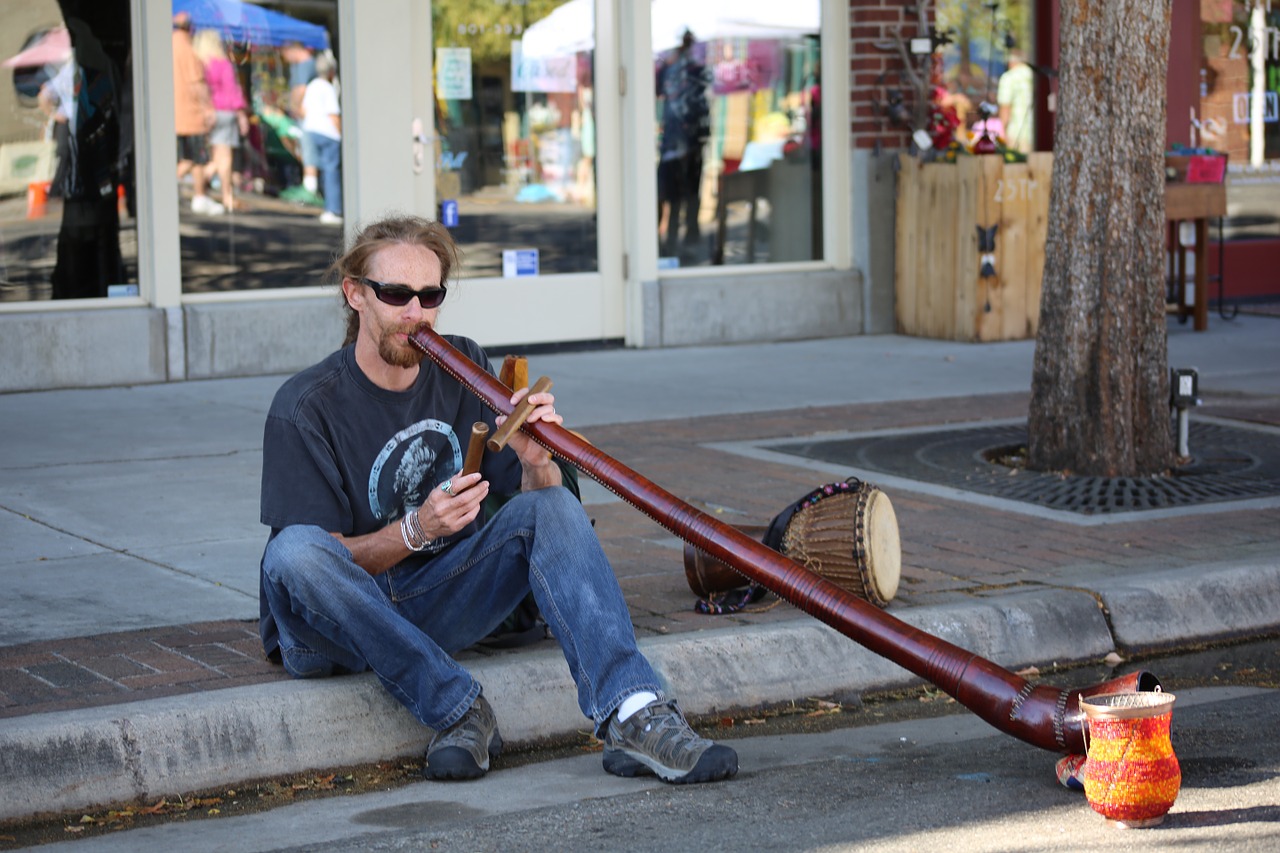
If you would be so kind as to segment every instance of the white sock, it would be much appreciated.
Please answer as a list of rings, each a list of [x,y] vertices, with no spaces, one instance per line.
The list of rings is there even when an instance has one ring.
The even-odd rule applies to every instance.
[[[314,175],[304,175],[303,182],[304,188],[309,192],[314,193],[317,191],[318,183],[318,178]]]
[[[634,694],[627,698],[619,707],[617,713],[619,722],[624,721],[635,713],[651,703],[657,701],[658,698],[656,694],[647,691],[643,691]]]

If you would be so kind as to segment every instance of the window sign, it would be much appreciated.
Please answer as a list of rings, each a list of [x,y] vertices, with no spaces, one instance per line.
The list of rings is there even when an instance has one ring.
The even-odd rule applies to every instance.
[[[440,218],[441,224],[448,228],[456,228],[459,222],[458,205],[457,200],[446,200],[441,203],[441,211]]]
[[[436,88],[438,97],[451,100],[470,100],[472,96],[472,73],[471,52],[469,48],[446,48],[437,48],[436,55],[437,74],[436,79]]]
[[[1261,122],[1266,123],[1272,123],[1280,121],[1280,94],[1275,91],[1263,91],[1260,104],[1254,92],[1242,93],[1235,93],[1233,97],[1233,121],[1238,124],[1247,124],[1259,120],[1258,113],[1261,113]]]
[[[511,46],[511,62],[512,90],[519,92],[556,92],[573,93],[576,89],[576,58],[572,55],[539,56],[526,54],[521,41],[514,41]]]
[[[515,250],[504,250],[502,254],[503,277],[516,277],[537,276],[539,272],[539,253],[537,249],[519,249]]]

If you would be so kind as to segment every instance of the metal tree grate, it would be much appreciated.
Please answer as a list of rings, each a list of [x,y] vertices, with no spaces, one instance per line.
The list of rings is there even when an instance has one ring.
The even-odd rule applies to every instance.
[[[1078,476],[1028,471],[988,460],[1027,443],[1026,425],[999,425],[799,443],[771,445],[766,448],[778,452],[1085,515],[1122,513],[1193,506],[1216,502],[1280,496],[1280,434],[1192,420],[1189,443],[1193,461],[1164,475],[1144,478]]]

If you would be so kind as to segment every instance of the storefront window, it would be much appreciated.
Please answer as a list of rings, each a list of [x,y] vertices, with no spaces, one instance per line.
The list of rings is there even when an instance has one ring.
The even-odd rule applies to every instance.
[[[314,285],[342,239],[340,68],[335,64],[337,1],[240,3],[229,0],[173,0],[173,49],[180,234],[183,293],[197,293]]]
[[[1254,0],[1205,0],[1201,5],[1202,59],[1199,100],[1193,144],[1227,153],[1227,216],[1224,222],[1224,238],[1230,242],[1280,237],[1280,108],[1280,4]]]
[[[820,53],[820,2],[813,0],[783,4],[717,0],[696,3],[654,0],[650,6],[656,111],[655,175],[658,188],[659,263],[662,268],[813,260],[822,258],[822,199]]]
[[[496,0],[482,4],[468,0],[434,0],[432,6],[435,47],[435,130],[438,154],[436,184],[441,219],[451,230],[465,252],[462,274],[467,277],[590,272],[598,270],[596,202],[596,133],[594,103],[594,3],[590,0]]]
[[[0,302],[89,298],[137,295],[137,251],[133,172],[133,129],[130,9],[128,0],[0,0],[0,49],[4,74],[0,78]]]
[[[1039,88],[1037,77],[1051,72],[1037,64],[1031,50],[1034,25],[1031,0],[1007,0],[995,3],[972,0],[939,0],[936,13],[937,30],[947,41],[940,52],[942,64],[941,91],[935,92],[934,102],[945,112],[948,125],[956,125],[950,131],[956,142],[971,151],[982,137],[1022,155],[1035,150],[1035,96]]]

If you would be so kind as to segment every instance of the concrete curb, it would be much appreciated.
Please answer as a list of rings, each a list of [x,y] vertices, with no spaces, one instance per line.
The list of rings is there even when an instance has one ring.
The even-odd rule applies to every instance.
[[[1196,566],[1127,577],[1097,585],[1095,589],[1110,613],[1117,648],[1129,653],[1141,653],[1217,640],[1259,637],[1280,634],[1280,558],[1268,564],[1245,563]]]
[[[419,754],[428,736],[371,674],[318,681],[285,681],[144,702],[13,719],[0,726],[0,777],[10,780],[0,806],[0,821],[236,784],[250,779]],[[1099,660],[1112,650],[1187,638],[1197,641],[1276,630],[1280,616],[1280,566],[1240,566],[1207,572],[1202,569],[1153,574],[1099,585],[1096,592],[1047,588],[958,603],[890,611],[903,622],[1009,668]],[[830,695],[851,695],[912,685],[922,680],[817,621],[803,618],[768,626],[731,627],[643,640],[640,645],[689,714],[699,715]],[[517,743],[590,731],[576,704],[576,691],[558,649],[543,649],[468,662],[498,712],[505,740]],[[1104,618],[1098,598],[1108,606],[1111,624]]]
[[[0,774],[13,783],[0,805],[0,820],[69,810],[241,783],[249,779],[418,754],[426,742],[425,730],[368,675],[316,681],[285,681],[158,700],[13,719],[0,728]],[[912,684],[920,679],[819,623],[806,618],[771,626],[721,628],[642,641],[641,646],[688,713],[701,714],[826,695],[852,694]],[[1102,657],[1111,649],[1110,634],[1093,598],[1085,593],[1052,590],[974,603],[909,609],[897,614],[905,622],[1007,666]],[[505,740],[519,743],[591,729],[576,705],[576,690],[557,648],[468,662],[500,715]]]

